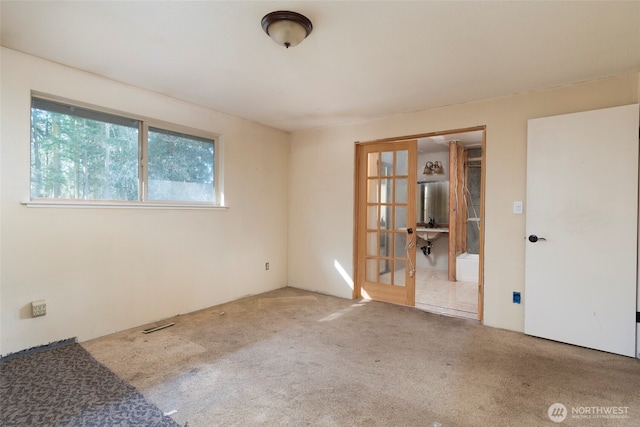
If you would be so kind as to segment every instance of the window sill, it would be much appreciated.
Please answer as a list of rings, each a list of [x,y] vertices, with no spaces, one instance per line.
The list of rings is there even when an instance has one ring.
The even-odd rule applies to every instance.
[[[228,210],[229,206],[222,206],[203,203],[157,202],[138,202],[132,201],[128,202],[114,201],[90,201],[68,200],[31,200],[20,203],[29,208],[83,208],[106,209],[154,209],[177,210]]]

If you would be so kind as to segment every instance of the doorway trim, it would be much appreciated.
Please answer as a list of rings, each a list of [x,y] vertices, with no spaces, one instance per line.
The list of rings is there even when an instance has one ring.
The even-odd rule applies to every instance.
[[[361,279],[358,266],[358,255],[359,251],[358,242],[358,237],[360,229],[365,224],[359,224],[359,211],[361,208],[359,205],[360,196],[359,192],[358,179],[360,171],[358,151],[358,145],[373,143],[388,143],[411,140],[436,136],[444,136],[453,134],[477,131],[482,131],[481,187],[480,208],[480,214],[481,218],[479,236],[479,266],[478,289],[478,319],[482,324],[484,317],[484,271],[485,221],[486,164],[486,125],[480,125],[471,127],[454,129],[450,130],[384,138],[375,140],[354,142],[354,187],[353,252],[353,265],[354,279],[353,298],[361,298]]]

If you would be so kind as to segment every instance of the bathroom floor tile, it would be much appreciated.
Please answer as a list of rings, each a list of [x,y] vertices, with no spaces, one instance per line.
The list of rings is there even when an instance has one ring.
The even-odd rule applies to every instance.
[[[471,319],[478,319],[478,284],[474,282],[449,281],[447,271],[434,269],[418,268],[415,274],[415,306],[422,310],[446,315]],[[391,277],[390,273],[385,273],[380,276],[380,283],[390,283]],[[394,272],[395,278],[404,277],[405,269],[400,269]]]
[[[447,280],[448,275],[446,270],[420,269],[416,270],[416,307],[426,311],[442,314],[473,319],[478,319],[478,284],[473,282],[452,282]]]

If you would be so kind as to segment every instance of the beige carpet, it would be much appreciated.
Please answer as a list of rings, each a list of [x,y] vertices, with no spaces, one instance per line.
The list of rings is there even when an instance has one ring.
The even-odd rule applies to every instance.
[[[93,356],[142,392],[147,399],[164,411],[178,410],[171,416],[177,423],[191,427],[223,425],[432,426],[436,422],[446,426],[534,426],[555,425],[547,415],[550,405],[561,402],[569,412],[563,426],[640,426],[640,361],[624,357],[525,336],[521,334],[481,326],[477,322],[422,312],[415,309],[373,302],[340,299],[290,288],[286,288],[171,319],[175,326],[146,335],[140,332],[149,325],[83,343]],[[586,417],[585,408],[614,408],[626,408],[619,418]]]

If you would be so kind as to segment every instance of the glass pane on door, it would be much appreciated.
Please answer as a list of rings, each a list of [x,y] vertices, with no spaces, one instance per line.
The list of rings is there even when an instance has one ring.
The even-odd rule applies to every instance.
[[[388,205],[381,205],[380,208],[380,216],[379,221],[380,225],[380,229],[387,230],[392,229],[392,206]]]
[[[406,244],[407,238],[405,232],[394,232],[395,239],[394,246],[395,248],[394,253],[394,257],[400,259],[404,259],[406,254]]]
[[[380,198],[381,203],[391,203],[393,200],[393,179],[381,179]]]
[[[406,206],[395,206],[394,222],[395,224],[394,229],[396,230],[403,231],[407,228],[406,221],[406,214],[407,214],[406,210]]]
[[[396,178],[395,181],[396,192],[395,195],[395,202],[398,203],[407,203],[407,179],[403,178]]]
[[[369,177],[375,177],[379,176],[378,166],[379,164],[379,155],[378,151],[373,153],[369,153],[368,155],[368,159],[367,164],[368,164],[367,175]]]
[[[405,269],[406,263],[403,261],[395,261],[394,266],[395,267],[394,274],[394,280],[393,284],[396,286],[405,286],[405,281],[406,273]]]
[[[408,175],[408,150],[400,150],[396,152],[396,168],[395,175],[399,176],[404,175]]]
[[[378,282],[378,277],[377,258],[368,258],[365,262],[365,280],[368,282]]]
[[[377,255],[378,251],[378,233],[376,232],[370,232],[368,233],[367,234],[367,240],[366,244],[367,246],[366,251],[366,255],[369,256],[373,256]]]
[[[378,201],[378,197],[379,191],[378,184],[379,180],[377,179],[368,179],[367,184],[367,202],[370,203],[377,203]]]
[[[379,255],[382,257],[387,257],[391,256],[392,237],[392,233],[381,232],[379,235],[380,240],[379,245]]]
[[[381,153],[381,157],[382,161],[381,166],[381,176],[389,176],[393,175],[393,169],[394,151],[386,151]]]
[[[378,205],[371,205],[367,206],[367,229],[377,229],[378,221]]]
[[[384,284],[391,284],[393,276],[393,261],[386,259],[380,259],[380,268],[379,283]]]

